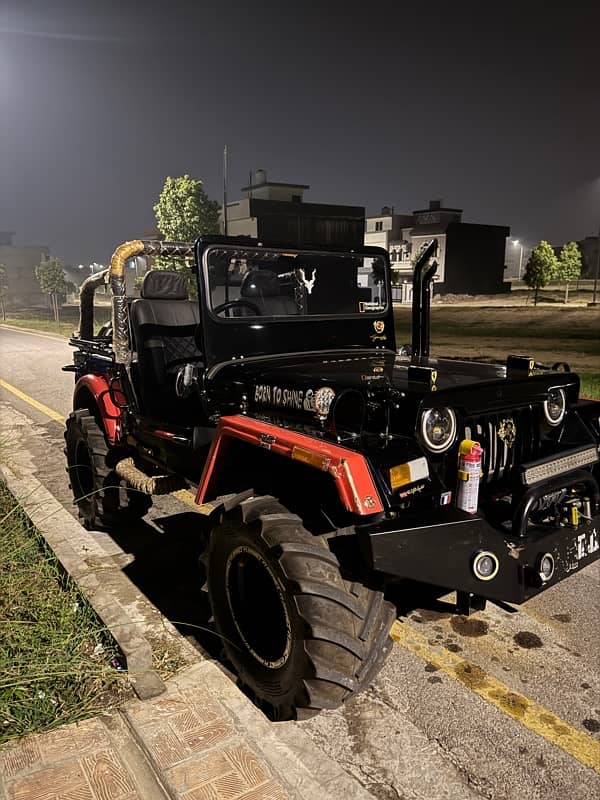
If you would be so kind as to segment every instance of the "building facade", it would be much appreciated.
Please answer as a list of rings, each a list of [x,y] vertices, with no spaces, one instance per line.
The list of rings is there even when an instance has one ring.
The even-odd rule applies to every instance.
[[[35,267],[49,257],[49,248],[35,245],[25,246],[15,246],[13,243],[14,231],[0,231],[0,262],[5,268],[5,277],[4,282],[7,287],[5,294],[5,303],[7,308],[15,307],[42,306],[46,304],[46,297],[41,293],[39,283],[35,275]]]
[[[431,200],[427,209],[418,209],[409,214],[396,214],[388,207],[383,207],[381,215],[367,218],[364,241],[368,245],[381,246],[389,252],[394,284],[403,288],[400,296],[395,292],[396,299],[409,302],[413,272],[413,263],[422,246],[434,238],[438,240],[437,270],[434,289],[436,294],[491,294],[509,291],[509,286],[505,281],[505,260],[506,240],[511,229],[505,226],[482,225],[462,222],[462,209],[445,208],[440,200]]]
[[[264,170],[257,170],[251,183],[240,190],[247,195],[242,200],[227,204],[227,234],[231,236],[249,236],[274,244],[291,244],[305,247],[320,246],[360,247],[363,242],[365,222],[365,208],[359,207],[304,202],[303,195],[310,187],[306,185],[270,182]],[[221,228],[225,233],[225,221],[221,212]]]

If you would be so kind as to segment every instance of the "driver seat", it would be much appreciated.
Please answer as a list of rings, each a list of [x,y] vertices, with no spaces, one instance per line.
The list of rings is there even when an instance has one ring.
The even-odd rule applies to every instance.
[[[268,269],[252,269],[245,275],[240,288],[240,294],[241,298],[247,299],[253,303],[260,309],[262,316],[283,316],[296,315],[300,312],[295,302],[290,296],[282,295],[278,275]]]
[[[190,362],[199,367],[203,367],[203,355],[196,343],[195,333],[200,320],[198,303],[188,300],[186,280],[179,272],[167,270],[151,270],[144,275],[139,298],[132,301],[130,308],[130,321],[133,347],[137,355],[137,362],[132,365],[134,383],[141,398],[144,413],[159,420],[172,419],[185,425],[197,406],[197,400],[194,396],[184,399],[178,398],[175,392],[175,378],[179,367]]]

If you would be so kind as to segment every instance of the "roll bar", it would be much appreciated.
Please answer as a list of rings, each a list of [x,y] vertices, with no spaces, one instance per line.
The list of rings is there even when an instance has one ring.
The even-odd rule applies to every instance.
[[[93,298],[96,288],[103,283],[110,285],[112,296],[112,310],[113,348],[116,362],[128,364],[130,359],[128,303],[125,293],[125,269],[127,260],[140,255],[182,257],[189,257],[194,255],[194,243],[186,242],[165,242],[157,240],[132,240],[119,245],[112,255],[109,268],[86,279],[80,288],[80,315],[79,338],[90,340],[93,336]]]

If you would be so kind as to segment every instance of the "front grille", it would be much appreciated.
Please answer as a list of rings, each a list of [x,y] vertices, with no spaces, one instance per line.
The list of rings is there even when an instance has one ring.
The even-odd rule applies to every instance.
[[[540,434],[538,418],[533,408],[529,406],[499,413],[470,417],[463,421],[463,438],[471,439],[479,442],[483,448],[482,469],[484,483],[494,483],[503,480],[514,466],[536,458],[540,453]],[[514,443],[509,444],[510,430],[514,428]],[[504,439],[498,434],[504,431]]]

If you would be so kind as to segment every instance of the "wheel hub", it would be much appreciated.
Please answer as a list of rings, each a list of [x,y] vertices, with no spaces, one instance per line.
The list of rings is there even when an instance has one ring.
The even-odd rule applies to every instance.
[[[226,566],[226,591],[231,614],[238,633],[247,648],[262,665],[271,669],[281,668],[290,657],[292,639],[290,619],[284,597],[284,588],[266,560],[256,551],[246,546],[240,546],[233,550],[228,558]]]

